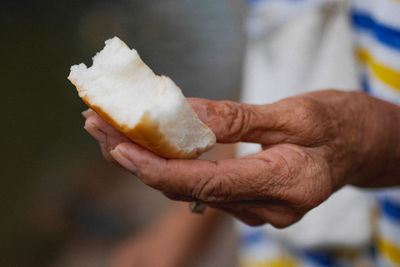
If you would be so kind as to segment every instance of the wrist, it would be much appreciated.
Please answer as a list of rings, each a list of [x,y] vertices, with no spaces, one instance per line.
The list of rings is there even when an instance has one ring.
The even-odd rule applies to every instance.
[[[347,92],[332,90],[325,90],[312,93],[306,95],[324,106],[326,111],[330,113],[329,120],[330,130],[333,134],[330,141],[326,143],[323,150],[324,157],[331,168],[332,182],[334,191],[346,184],[351,184],[363,187],[378,187],[399,185],[400,167],[400,107],[393,104],[370,96],[364,93],[355,91]]]
[[[365,159],[362,163],[361,170],[358,180],[355,184],[365,187],[381,187],[399,185],[400,181],[399,177],[400,175],[400,107],[391,103],[360,93],[355,93],[359,99],[363,99],[359,102],[363,105],[362,112],[362,118],[363,130],[360,134],[364,150],[362,151]]]
[[[381,100],[375,99],[381,110],[381,125],[379,130],[385,137],[382,142],[384,147],[380,158],[381,162],[381,167],[375,181],[371,181],[371,186],[378,187],[382,187],[400,185],[400,107],[394,104]]]

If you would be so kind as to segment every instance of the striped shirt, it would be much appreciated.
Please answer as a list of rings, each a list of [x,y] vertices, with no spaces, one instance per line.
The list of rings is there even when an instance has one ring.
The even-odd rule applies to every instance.
[[[351,17],[356,43],[356,52],[362,68],[361,79],[363,79],[363,90],[375,96],[395,103],[400,104],[400,0],[354,0],[351,10]]]
[[[362,86],[364,91],[374,96],[400,105],[400,0],[381,0],[377,1],[367,0],[356,0],[352,2],[351,15],[351,19],[356,41],[356,53],[360,63]],[[400,195],[398,191],[391,191],[378,194],[378,199],[380,210],[377,218],[375,242],[376,240],[377,260],[380,266],[400,266]]]
[[[250,267],[263,266],[281,267],[310,266],[355,266],[359,263],[363,266],[400,266],[400,189],[395,189],[378,191],[375,195],[377,204],[375,213],[371,214],[372,220],[373,236],[370,246],[365,247],[355,250],[344,248],[337,248],[333,251],[305,249],[291,247],[278,242],[259,229],[242,225],[239,230],[241,243],[240,260],[240,266]],[[355,42],[354,47],[354,54],[358,61],[359,77],[362,90],[374,96],[400,105],[400,0],[352,0],[350,4],[349,17]],[[292,4],[293,8],[283,13],[290,15],[303,10],[308,6],[322,2],[327,2],[331,0],[280,0]],[[250,14],[264,3],[275,0],[245,0],[250,8]],[[258,34],[267,29],[255,23],[249,23],[247,30],[250,34]]]

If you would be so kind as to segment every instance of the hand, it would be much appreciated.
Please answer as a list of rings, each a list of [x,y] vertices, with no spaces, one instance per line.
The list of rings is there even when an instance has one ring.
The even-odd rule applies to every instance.
[[[125,168],[138,176],[144,183],[163,192],[172,199],[189,200],[198,200],[208,205],[228,212],[249,224],[256,225],[268,222],[277,227],[286,227],[298,221],[306,212],[320,204],[334,192],[346,184],[353,184],[361,186],[385,186],[399,184],[397,178],[400,173],[400,168],[398,163],[400,152],[400,114],[399,107],[357,92],[332,91],[315,92],[286,99],[270,105],[249,105],[226,101],[216,102],[203,99],[190,99],[192,106],[202,119],[214,131],[220,143],[252,142],[261,144],[263,148],[261,152],[239,159],[232,159],[216,161],[165,159],[127,140],[93,113],[87,118],[86,125],[93,125],[110,137],[108,150],[104,151],[106,159],[112,158]]]
[[[81,113],[86,118],[85,127],[84,125],[85,130],[99,142],[101,151],[104,157],[110,162],[117,163],[114,159],[109,153],[110,150],[114,149],[117,145],[122,143],[131,142],[126,136],[119,132],[112,126],[106,122],[98,115],[97,115],[93,110],[89,109]]]

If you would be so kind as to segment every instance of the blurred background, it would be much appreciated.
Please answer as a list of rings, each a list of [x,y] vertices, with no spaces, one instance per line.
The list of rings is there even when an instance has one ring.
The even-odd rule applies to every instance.
[[[156,73],[170,76],[182,89],[186,96],[236,100],[239,94],[243,45],[242,20],[246,11],[241,0],[205,0],[199,1],[177,0],[154,0],[18,1],[4,0],[0,8],[1,56],[0,71],[4,100],[1,106],[3,117],[1,136],[3,151],[2,155],[0,197],[0,266],[104,266],[107,253],[127,235],[138,232],[155,219],[169,203],[164,196],[144,186],[132,176],[103,160],[97,144],[83,129],[84,118],[79,114],[86,108],[67,78],[70,66],[82,62],[90,66],[92,56],[104,46],[104,40],[117,35],[130,46],[138,50],[142,58]],[[235,258],[234,239],[227,229],[232,226],[228,222],[222,229],[196,266],[234,266]]]

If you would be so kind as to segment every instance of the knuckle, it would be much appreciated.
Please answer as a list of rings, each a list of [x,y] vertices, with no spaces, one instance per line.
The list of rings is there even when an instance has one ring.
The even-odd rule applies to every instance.
[[[92,116],[88,117],[85,121],[85,127],[93,127],[95,124],[95,118]]]
[[[249,130],[249,122],[250,124],[252,114],[246,105],[238,104],[234,102],[228,101],[223,101],[220,107],[220,111],[218,112],[220,116],[223,120],[223,122],[220,121],[220,125],[222,125],[220,135],[227,141],[234,141],[238,139],[241,135]]]
[[[275,200],[284,202],[295,210],[306,212],[315,207],[325,200],[332,192],[330,170],[326,162],[322,159],[312,154],[307,150],[294,145],[281,145],[274,153],[274,158],[272,170],[275,178],[271,180],[267,186],[270,188],[270,196]]]
[[[101,124],[101,119],[97,114],[97,116],[93,114],[92,114],[86,119],[85,124],[87,126],[92,126],[99,127],[97,126]]]
[[[309,99],[305,98],[301,98],[299,99],[298,100],[297,107],[294,111],[294,114],[298,120],[302,122],[307,125],[310,125],[315,123],[318,119],[319,109],[320,109],[319,105],[316,101]]]
[[[226,190],[222,185],[222,183],[220,179],[215,178],[211,177],[213,178],[208,178],[204,179],[196,186],[194,191],[192,194],[195,198],[201,200],[205,202],[214,202],[216,203],[221,202],[225,202],[228,197],[228,193],[227,195]]]
[[[296,107],[293,111],[290,121],[289,133],[296,136],[300,136],[301,144],[306,145],[315,145],[320,143],[324,141],[328,136],[331,129],[330,123],[333,121],[329,112],[324,105],[315,100],[307,98],[299,98],[293,103]]]
[[[218,163],[216,163],[216,168],[215,172],[209,176],[199,180],[199,181],[195,186],[191,193],[191,196],[202,201],[212,203],[222,203],[227,201],[230,197],[230,188],[229,184],[225,182],[229,174],[219,175],[217,173]]]

